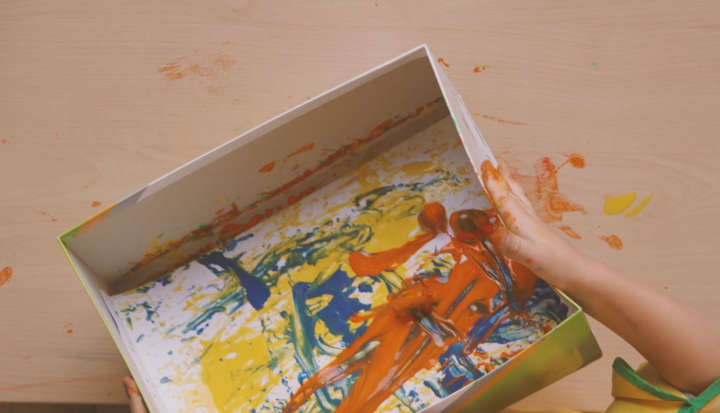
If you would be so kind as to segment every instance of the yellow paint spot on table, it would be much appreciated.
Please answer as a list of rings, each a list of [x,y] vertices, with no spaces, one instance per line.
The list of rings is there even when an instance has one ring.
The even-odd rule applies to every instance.
[[[605,201],[603,209],[604,213],[608,215],[613,215],[620,214],[632,205],[636,198],[637,194],[634,192],[630,192],[625,194],[617,196],[609,196],[605,197]]]
[[[654,195],[655,194],[651,194],[646,197],[633,209],[625,214],[626,217],[632,217],[636,215],[642,211],[652,199]]]

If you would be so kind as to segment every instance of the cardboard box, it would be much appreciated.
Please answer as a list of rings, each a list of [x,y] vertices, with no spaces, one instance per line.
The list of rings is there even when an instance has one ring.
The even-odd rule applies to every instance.
[[[495,411],[597,359],[601,354],[581,309],[570,299],[497,253],[482,237],[481,224],[494,225],[496,219],[476,176],[483,161],[496,162],[463,102],[426,46],[420,46],[268,121],[180,167],[61,235],[58,240],[113,338],[153,412],[312,411]]]

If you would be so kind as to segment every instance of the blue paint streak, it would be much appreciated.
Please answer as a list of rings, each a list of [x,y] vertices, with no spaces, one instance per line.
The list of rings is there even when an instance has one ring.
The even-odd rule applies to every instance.
[[[250,275],[233,260],[226,257],[219,251],[214,251],[198,259],[198,262],[208,267],[215,265],[235,275],[246,290],[246,295],[248,300],[255,310],[262,309],[270,294],[269,288],[260,280]]]

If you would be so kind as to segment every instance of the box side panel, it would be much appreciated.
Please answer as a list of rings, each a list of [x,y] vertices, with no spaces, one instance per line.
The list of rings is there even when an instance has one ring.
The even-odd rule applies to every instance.
[[[602,353],[591,331],[585,315],[582,311],[577,311],[541,340],[529,347],[513,359],[500,374],[484,382],[474,384],[447,410],[455,412],[497,411],[556,381],[601,357]]]
[[[474,121],[461,96],[453,86],[447,77],[443,68],[440,67],[432,53],[428,50],[428,54],[436,76],[441,88],[457,130],[462,140],[466,151],[476,172],[480,172],[480,167],[483,161],[490,160],[495,166],[497,162]]]
[[[65,244],[60,239],[60,244],[76,274],[86,291],[112,338],[114,342],[135,380],[145,400],[148,407],[153,412],[158,412],[162,411],[158,407],[149,390],[149,385],[144,378],[147,377],[143,372],[139,364],[135,361],[129,346],[124,341],[122,337],[117,324],[111,314],[110,309],[106,303],[106,296],[104,292],[105,286],[102,282],[83,261],[67,248]]]
[[[442,117],[447,111],[428,59],[420,56],[376,77],[372,81],[337,92],[333,98],[288,122],[278,118],[278,125],[261,136],[229,150],[209,163],[203,157],[200,169],[191,164],[106,210],[83,225],[65,235],[69,248],[79,255],[104,280],[116,280],[128,272],[134,272],[137,281],[173,268],[198,253],[211,248],[322,186],[347,167],[365,151],[384,140],[401,139]]]

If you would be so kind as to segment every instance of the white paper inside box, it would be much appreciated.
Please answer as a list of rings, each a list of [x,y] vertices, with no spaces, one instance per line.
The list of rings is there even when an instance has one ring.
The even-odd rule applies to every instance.
[[[528,271],[498,254],[487,240],[487,228],[499,224],[475,174],[483,161],[495,161],[465,108],[424,45],[347,82],[267,122],[175,170],[60,236],[60,241],[141,388],[149,407],[156,412],[311,412],[416,411],[460,408],[469,399],[461,394],[496,377],[578,314],[578,308]],[[594,356],[590,345],[571,365],[576,370]],[[514,380],[531,379],[537,368]],[[587,334],[581,334],[578,343],[587,342]]]

